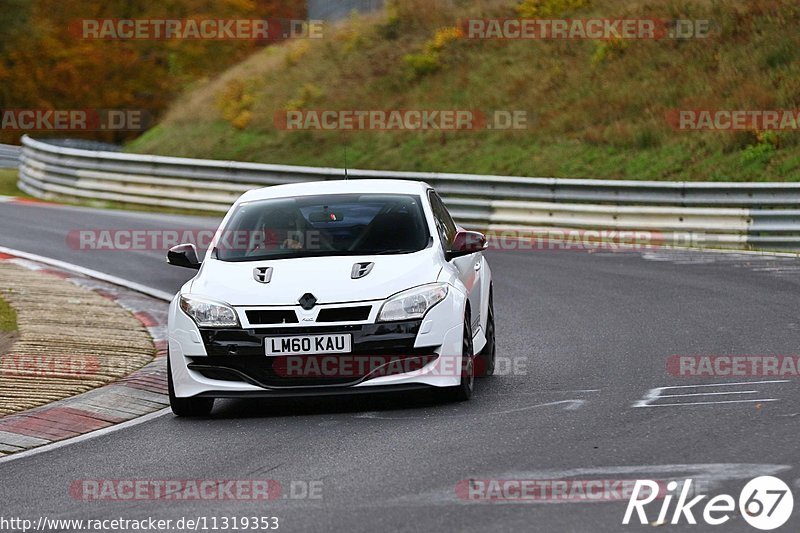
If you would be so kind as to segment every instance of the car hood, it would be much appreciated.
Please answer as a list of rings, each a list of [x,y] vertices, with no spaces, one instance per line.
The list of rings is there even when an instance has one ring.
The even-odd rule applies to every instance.
[[[307,293],[312,293],[320,304],[384,299],[391,295],[408,288],[436,281],[441,269],[431,248],[411,254],[368,256],[341,256],[241,262],[225,262],[214,259],[208,259],[192,283],[190,290],[192,294],[204,296],[236,306],[296,305],[300,297]],[[370,272],[362,278],[352,280],[351,275],[355,263],[375,263]],[[273,267],[270,283],[262,283],[255,280],[253,270],[260,267]]]

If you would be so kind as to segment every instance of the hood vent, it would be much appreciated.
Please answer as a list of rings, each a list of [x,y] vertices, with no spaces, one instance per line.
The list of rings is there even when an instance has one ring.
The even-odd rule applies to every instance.
[[[253,276],[256,281],[260,283],[270,283],[273,271],[273,267],[257,267],[253,269]]]
[[[362,278],[366,276],[370,273],[374,266],[374,262],[364,262],[360,263],[357,263],[353,265],[351,273],[351,279],[358,279]]]

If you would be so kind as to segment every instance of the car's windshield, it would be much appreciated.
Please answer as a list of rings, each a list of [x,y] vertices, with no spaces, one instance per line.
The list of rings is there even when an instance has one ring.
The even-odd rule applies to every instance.
[[[216,258],[225,261],[243,261],[320,256],[346,255],[398,254],[419,251],[427,246],[430,238],[419,196],[394,194],[337,194],[281,198],[248,202],[238,207],[219,236],[216,248]]]

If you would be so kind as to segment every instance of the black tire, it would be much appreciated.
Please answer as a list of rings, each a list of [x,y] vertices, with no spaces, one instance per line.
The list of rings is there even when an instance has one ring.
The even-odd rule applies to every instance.
[[[213,398],[200,398],[196,397],[182,398],[175,397],[169,354],[167,355],[168,391],[170,406],[172,411],[176,416],[185,417],[190,417],[205,416],[209,415],[213,408],[215,399]]]
[[[445,398],[450,401],[466,401],[470,399],[472,395],[474,386],[474,355],[472,338],[471,319],[469,313],[466,314],[464,323],[462,341],[462,359],[461,382],[458,386],[445,388],[444,392]]]
[[[476,358],[475,371],[476,377],[487,377],[494,375],[496,364],[496,350],[495,327],[495,323],[493,301],[493,292],[490,288],[487,318],[486,335],[487,342],[483,349]]]

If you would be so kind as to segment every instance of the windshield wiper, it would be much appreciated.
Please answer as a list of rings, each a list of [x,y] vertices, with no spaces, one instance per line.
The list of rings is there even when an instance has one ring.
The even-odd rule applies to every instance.
[[[369,252],[363,254],[365,255],[386,255],[390,254],[411,253],[416,250],[410,249],[390,249],[388,250],[383,250],[376,252],[369,253]]]

